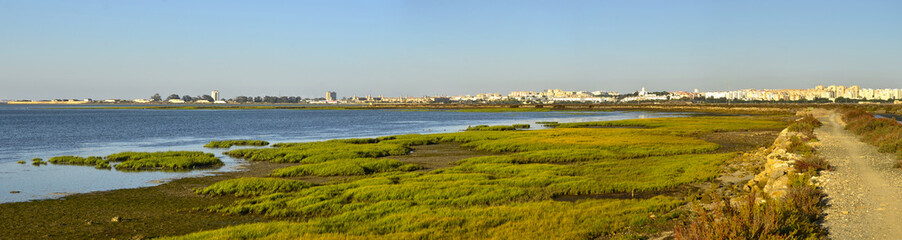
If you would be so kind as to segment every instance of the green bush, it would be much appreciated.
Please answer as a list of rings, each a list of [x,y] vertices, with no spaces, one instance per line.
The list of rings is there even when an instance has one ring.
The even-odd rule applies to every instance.
[[[809,136],[813,136],[813,132],[815,128],[822,126],[822,123],[818,120],[811,114],[807,114],[800,119],[794,122],[787,127],[789,131],[800,132],[805,134]]]

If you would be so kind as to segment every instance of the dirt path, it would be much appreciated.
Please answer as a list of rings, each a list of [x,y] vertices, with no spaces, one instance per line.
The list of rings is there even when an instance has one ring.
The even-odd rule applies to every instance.
[[[820,151],[829,163],[835,167],[835,171],[825,171],[822,175],[821,184],[828,197],[828,205],[824,225],[829,230],[831,239],[902,239],[902,175],[900,170],[892,168],[895,159],[887,154],[879,153],[875,147],[859,141],[857,137],[845,129],[838,113],[823,111],[817,111],[817,117],[825,124],[815,132],[821,143]]]

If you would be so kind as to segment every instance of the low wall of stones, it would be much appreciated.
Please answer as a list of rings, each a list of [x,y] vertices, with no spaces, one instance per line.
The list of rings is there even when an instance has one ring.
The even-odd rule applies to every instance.
[[[795,154],[788,151],[792,143],[792,138],[805,139],[815,139],[815,136],[808,136],[805,134],[784,129],[778,136],[771,147],[757,150],[751,153],[752,157],[764,158],[764,170],[759,173],[751,180],[747,184],[745,189],[749,191],[758,191],[772,198],[779,198],[787,195],[790,178],[797,172],[793,165],[804,157],[799,154]]]

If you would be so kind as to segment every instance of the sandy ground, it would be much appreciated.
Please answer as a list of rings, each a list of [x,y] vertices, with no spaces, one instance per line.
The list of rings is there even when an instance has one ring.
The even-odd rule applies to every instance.
[[[819,182],[828,196],[828,207],[825,211],[826,216],[823,224],[828,230],[830,239],[902,239],[902,170],[891,167],[895,161],[892,155],[880,153],[874,147],[862,142],[853,134],[845,130],[840,115],[834,112],[816,111],[815,115],[825,124],[815,132],[821,143],[820,152],[831,165],[835,167],[835,171],[824,171]]]

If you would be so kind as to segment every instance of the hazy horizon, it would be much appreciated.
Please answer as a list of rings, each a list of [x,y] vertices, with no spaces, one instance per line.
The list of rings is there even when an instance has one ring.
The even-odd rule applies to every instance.
[[[0,99],[96,98],[148,98],[153,94],[203,95],[217,89],[226,97],[271,95],[317,97],[330,90],[342,97],[357,95],[453,95],[550,89],[633,92],[644,86],[650,91],[718,91],[732,89],[812,88],[817,85],[859,85],[864,88],[902,88],[902,2],[896,1],[529,1],[277,1],[263,3],[223,1],[1,1],[0,12]]]

